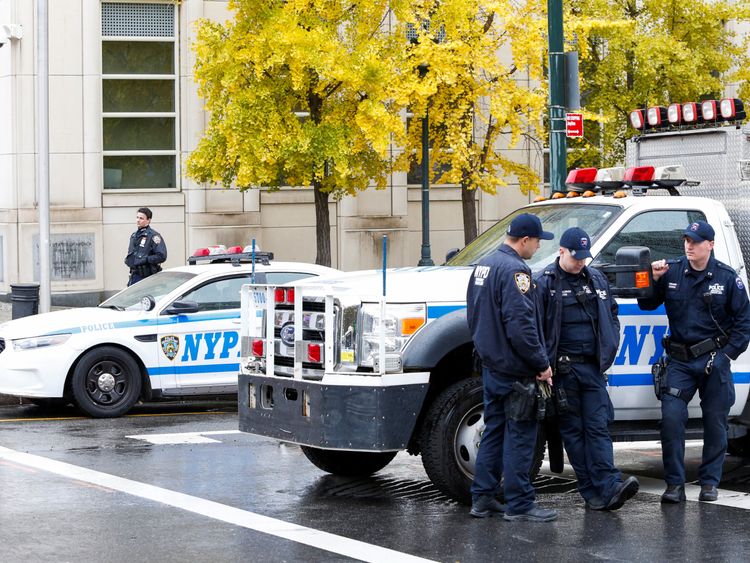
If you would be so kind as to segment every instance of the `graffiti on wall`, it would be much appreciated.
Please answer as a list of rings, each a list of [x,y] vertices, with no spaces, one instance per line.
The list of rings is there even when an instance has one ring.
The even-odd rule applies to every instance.
[[[81,280],[95,279],[95,234],[52,234],[50,238],[50,264],[52,281]],[[34,238],[33,248],[34,252],[34,280],[39,282],[39,238],[37,234]]]

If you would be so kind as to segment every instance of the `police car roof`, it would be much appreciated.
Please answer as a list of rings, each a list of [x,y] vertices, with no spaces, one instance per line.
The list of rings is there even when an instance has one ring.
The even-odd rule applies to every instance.
[[[549,199],[529,204],[527,208],[549,205],[609,205],[618,206],[622,208],[641,207],[645,209],[653,209],[656,205],[660,208],[671,209],[689,208],[702,209],[706,207],[707,198],[691,196],[676,196],[660,195],[638,196],[629,194],[625,197],[615,198],[611,196],[597,195],[589,197],[577,197],[573,198]],[[719,201],[708,199],[719,205],[723,205]]]
[[[281,271],[286,272],[301,272],[319,276],[340,273],[340,270],[335,269],[311,263],[273,261],[269,264],[255,263],[255,272],[262,272],[266,271],[271,272]],[[212,275],[241,272],[252,272],[252,264],[248,263],[242,263],[235,265],[228,263],[206,263],[194,265],[187,265],[170,268],[167,271],[176,271],[193,273],[197,275],[208,274]]]

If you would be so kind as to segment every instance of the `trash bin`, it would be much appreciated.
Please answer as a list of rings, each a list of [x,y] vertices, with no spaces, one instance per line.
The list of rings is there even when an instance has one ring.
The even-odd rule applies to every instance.
[[[12,319],[15,319],[27,316],[38,314],[39,296],[39,291],[40,285],[37,283],[29,283],[27,284],[11,284]]]

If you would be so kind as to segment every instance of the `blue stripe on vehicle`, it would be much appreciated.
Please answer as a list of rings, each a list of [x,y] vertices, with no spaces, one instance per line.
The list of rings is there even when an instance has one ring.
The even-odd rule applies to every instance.
[[[659,315],[667,315],[663,305],[659,306],[657,309],[648,311],[640,309],[637,304],[623,304],[619,305],[619,309],[618,316],[636,316]]]
[[[230,364],[208,364],[198,365],[178,366],[148,367],[149,376],[178,375],[185,374],[208,373],[222,373],[235,371],[239,374],[239,363],[234,363]]]
[[[608,385],[611,387],[648,386],[653,385],[653,379],[652,375],[649,371],[648,373],[620,374],[608,374]],[[733,380],[735,384],[746,384],[750,383],[750,372],[733,372]]]
[[[459,305],[444,305],[428,306],[428,318],[432,319],[437,318],[454,311],[467,308],[465,304]]]
[[[200,314],[165,316],[156,318],[125,321],[110,323],[93,323],[76,327],[56,330],[52,332],[46,333],[43,335],[66,334],[78,334],[84,332],[97,332],[97,329],[86,330],[87,327],[92,326],[108,324],[112,324],[112,328],[107,330],[130,328],[137,328],[162,325],[189,323],[229,319],[240,318],[240,314],[236,309],[225,313],[215,312]]]

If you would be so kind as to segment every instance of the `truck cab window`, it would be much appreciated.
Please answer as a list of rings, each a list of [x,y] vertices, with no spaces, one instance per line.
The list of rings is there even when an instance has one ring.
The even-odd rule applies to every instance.
[[[591,265],[595,267],[615,263],[615,257],[618,250],[624,246],[646,246],[650,248],[652,260],[679,258],[684,255],[684,247],[682,234],[687,225],[698,220],[705,220],[705,214],[697,210],[656,210],[642,213],[633,218],[610,241],[595,258]],[[614,283],[614,274],[609,274],[610,283]]]

